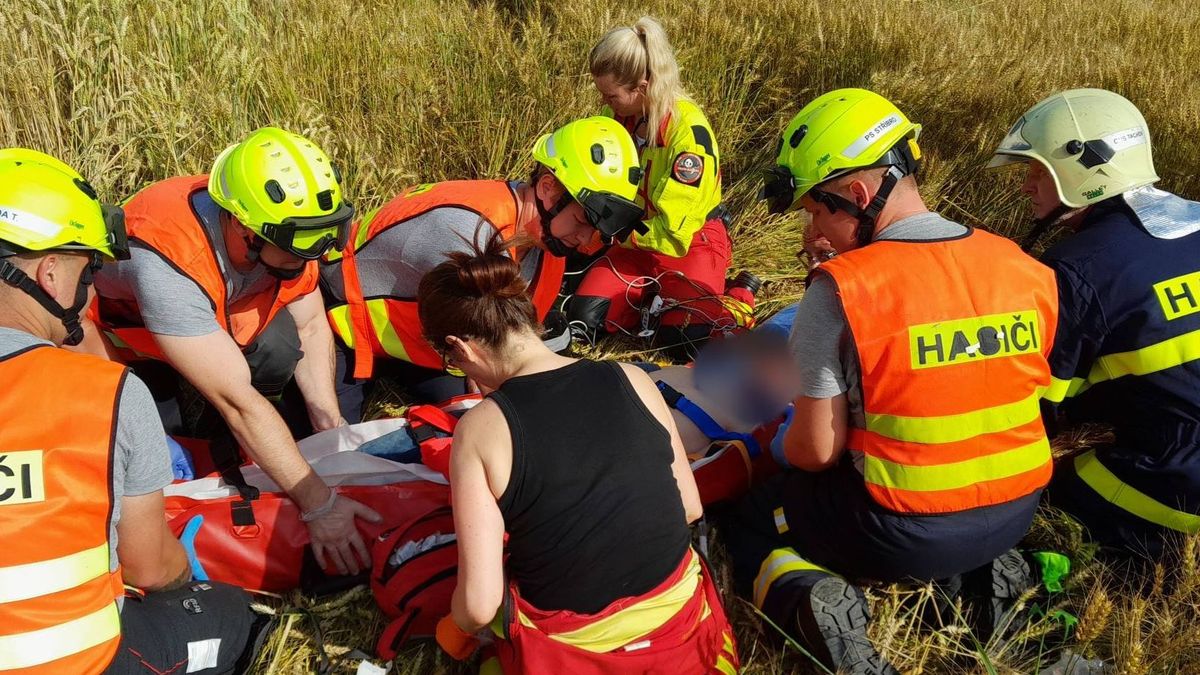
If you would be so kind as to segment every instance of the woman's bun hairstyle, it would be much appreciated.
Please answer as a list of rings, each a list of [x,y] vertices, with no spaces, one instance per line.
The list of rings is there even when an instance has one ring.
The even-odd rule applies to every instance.
[[[535,308],[528,294],[528,283],[521,275],[519,266],[509,255],[509,250],[522,244],[517,240],[505,240],[499,230],[494,230],[480,243],[487,225],[480,223],[469,251],[455,251],[422,278],[418,288],[418,313],[426,340],[439,352],[446,350],[448,336],[476,340],[494,348],[504,345],[512,335],[528,330],[537,331],[538,325]]]

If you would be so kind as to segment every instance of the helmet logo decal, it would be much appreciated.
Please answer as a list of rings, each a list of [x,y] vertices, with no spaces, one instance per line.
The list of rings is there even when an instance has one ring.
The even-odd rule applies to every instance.
[[[62,226],[32,213],[6,206],[0,206],[0,221],[6,221],[14,226],[34,233],[43,237],[54,237],[62,233]]]
[[[696,154],[684,152],[678,155],[673,165],[672,176],[676,181],[688,185],[695,185],[700,182],[703,172],[703,159]]]
[[[892,113],[874,125],[841,153],[847,159],[855,159],[876,142],[890,129],[903,121],[900,115],[896,113]]]
[[[1148,142],[1148,134],[1144,128],[1136,127],[1116,132],[1101,139],[1118,152],[1134,146],[1142,145]]]
[[[1084,192],[1083,195],[1087,200],[1095,199],[1101,197],[1105,192],[1106,186],[1102,185],[1094,189]]]

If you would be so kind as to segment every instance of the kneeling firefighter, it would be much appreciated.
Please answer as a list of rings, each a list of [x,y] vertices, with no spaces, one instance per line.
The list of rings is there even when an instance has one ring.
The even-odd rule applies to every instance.
[[[1071,234],[1045,251],[1041,260],[1055,271],[1060,307],[1058,337],[1050,358],[1054,380],[1045,400],[1058,406],[1046,410],[1052,426],[1097,421],[1115,426],[1115,442],[1059,462],[1049,492],[1050,502],[1081,520],[1094,540],[1106,546],[1156,557],[1165,538],[1200,532],[1200,347],[1200,204],[1152,187],[1159,180],[1152,160],[1150,131],[1140,111],[1120,94],[1098,89],[1077,89],[1054,94],[1029,109],[1012,127],[989,166],[1025,163],[1027,173],[1022,191],[1029,197],[1036,221],[1033,238],[1049,225],[1065,225]]]
[[[35,150],[0,149],[0,368],[0,417],[0,607],[0,672],[33,675],[168,672],[187,662],[189,670],[216,673],[243,673],[253,662],[255,642],[266,623],[251,610],[249,596],[239,588],[217,583],[193,583],[185,551],[166,526],[162,489],[173,481],[163,428],[146,385],[122,365],[92,355],[73,353],[60,347],[78,345],[83,336],[80,320],[95,272],[107,262],[130,256],[121,209],[102,205],[91,185],[66,164]]]
[[[110,356],[129,362],[154,391],[169,432],[179,434],[181,379],[186,380],[207,402],[193,432],[213,439],[213,456],[225,477],[249,501],[256,497],[238,473],[242,448],[305,513],[315,556],[323,565],[327,554],[340,573],[354,573],[371,558],[355,526],[355,518],[378,519],[372,510],[333,491],[303,458],[293,438],[343,425],[334,385],[334,343],[317,286],[317,258],[343,243],[355,211],[343,194],[341,175],[329,156],[311,140],[278,128],[264,127],[225,149],[215,160],[210,174],[169,178],[144,188],[125,203],[131,256],[101,271],[97,277],[98,310],[96,319]]]
[[[538,165],[529,182],[474,180],[419,185],[405,191],[353,228],[344,251],[329,253],[320,271],[330,324],[344,347],[338,354],[342,410],[352,419],[359,413],[365,392],[361,380],[374,377],[382,364],[388,375],[403,381],[417,398],[435,403],[465,392],[462,378],[445,375],[443,358],[424,341],[416,297],[420,279],[455,251],[467,251],[497,233],[514,244],[509,252],[528,281],[539,321],[545,319],[557,300],[563,280],[565,257],[572,249],[623,240],[637,227],[643,210],[634,202],[640,174],[636,150],[627,132],[612,119],[596,117],[574,121],[539,139],[531,153]],[[570,341],[564,326],[547,336],[561,339],[554,349],[565,348]]]
[[[1008,240],[945,219],[925,206],[916,184],[919,126],[878,93],[846,88],[818,97],[795,116],[780,138],[777,163],[763,192],[776,213],[802,207],[811,217],[809,240],[824,238],[836,252],[815,268],[810,286],[798,306],[790,340],[801,386],[791,414],[770,445],[779,464],[790,467],[747,495],[724,530],[740,588],[772,620],[802,640],[833,669],[859,673],[894,672],[866,639],[867,606],[854,581],[942,580],[964,574],[1002,577],[1025,564],[1012,548],[1026,533],[1051,472],[1051,452],[1039,413],[1039,395],[1050,382],[1048,355],[1055,336],[1057,305],[1053,274]]]

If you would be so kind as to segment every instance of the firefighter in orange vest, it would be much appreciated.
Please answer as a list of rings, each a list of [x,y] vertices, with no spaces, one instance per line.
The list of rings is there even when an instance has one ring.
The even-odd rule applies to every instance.
[[[407,385],[414,397],[435,403],[464,393],[462,378],[445,375],[442,357],[424,341],[416,300],[417,286],[422,276],[456,251],[470,251],[473,244],[499,232],[507,241],[519,235],[523,241],[510,252],[526,277],[539,320],[544,320],[558,298],[568,251],[600,240],[617,241],[629,236],[643,212],[634,202],[639,174],[637,152],[627,132],[612,119],[597,117],[574,121],[539,140],[532,153],[538,165],[529,183],[477,180],[425,184],[410,188],[355,226],[344,250],[328,254],[320,272],[330,324],[346,349],[339,352],[339,394],[343,410],[351,419],[361,407],[364,390],[352,381],[376,375],[379,357],[386,357],[386,375]],[[556,350],[568,346],[565,324],[546,339],[561,338]]]
[[[293,379],[309,418],[292,424],[305,433],[306,423],[316,432],[343,424],[334,387],[334,343],[317,286],[317,258],[343,243],[355,212],[342,194],[341,175],[326,154],[308,139],[276,128],[264,127],[219,154],[209,175],[174,177],[146,187],[124,204],[132,257],[102,271],[97,278],[98,322],[111,354],[132,362],[160,400],[176,399],[181,375],[210,403],[197,426],[213,437],[214,458],[225,477],[249,499],[256,495],[240,480],[238,445],[295,501],[304,514],[317,561],[349,574],[370,564],[369,552],[354,525],[355,517],[377,519],[377,513],[331,490],[301,456],[288,426],[270,399],[279,399]],[[169,432],[180,421],[167,414]]]
[[[0,427],[0,672],[28,675],[166,672],[186,664],[189,672],[234,673],[254,655],[244,653],[260,625],[243,590],[215,583],[193,583],[185,551],[166,526],[162,490],[172,479],[164,433],[146,386],[119,363],[58,348],[81,341],[80,313],[87,303],[92,276],[105,261],[129,257],[120,208],[102,206],[91,186],[69,166],[37,151],[13,148],[0,150],[0,343],[0,414],[5,422]],[[188,644],[208,645],[197,653]]]
[[[705,673],[734,675],[738,662],[733,636],[707,565],[692,548],[688,525],[703,513],[696,487],[667,406],[647,375],[632,365],[567,358],[545,348],[521,271],[503,252],[503,243],[492,238],[473,253],[458,252],[424,277],[419,286],[421,318],[431,345],[492,393],[463,417],[455,433],[450,475],[460,565],[450,613],[436,627],[437,642],[454,658],[468,658],[477,644],[474,634],[490,624],[500,637],[495,644],[503,673],[530,675],[565,673]]]
[[[763,193],[774,213],[802,209],[810,216],[809,249],[825,252],[798,309],[790,342],[796,358],[801,392],[771,448],[778,462],[792,467],[751,493],[738,508],[727,534],[741,588],[767,616],[803,640],[834,670],[861,673],[895,672],[866,639],[867,607],[855,581],[958,580],[967,588],[978,578],[1017,593],[1028,583],[1028,567],[1012,548],[1026,532],[1051,473],[1051,452],[1039,413],[1040,394],[1051,383],[1048,359],[1057,323],[1057,297],[1053,273],[1005,239],[945,219],[924,206],[916,185],[919,127],[886,98],[862,89],[842,89],[823,95],[804,107],[785,129]]]

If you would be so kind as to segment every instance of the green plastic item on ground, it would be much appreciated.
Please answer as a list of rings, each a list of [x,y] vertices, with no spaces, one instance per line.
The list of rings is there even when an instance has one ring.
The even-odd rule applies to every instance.
[[[1070,572],[1071,562],[1067,556],[1052,551],[1040,551],[1032,553],[1033,559],[1037,561],[1041,570],[1042,582],[1048,592],[1061,592],[1063,588],[1062,581]]]

